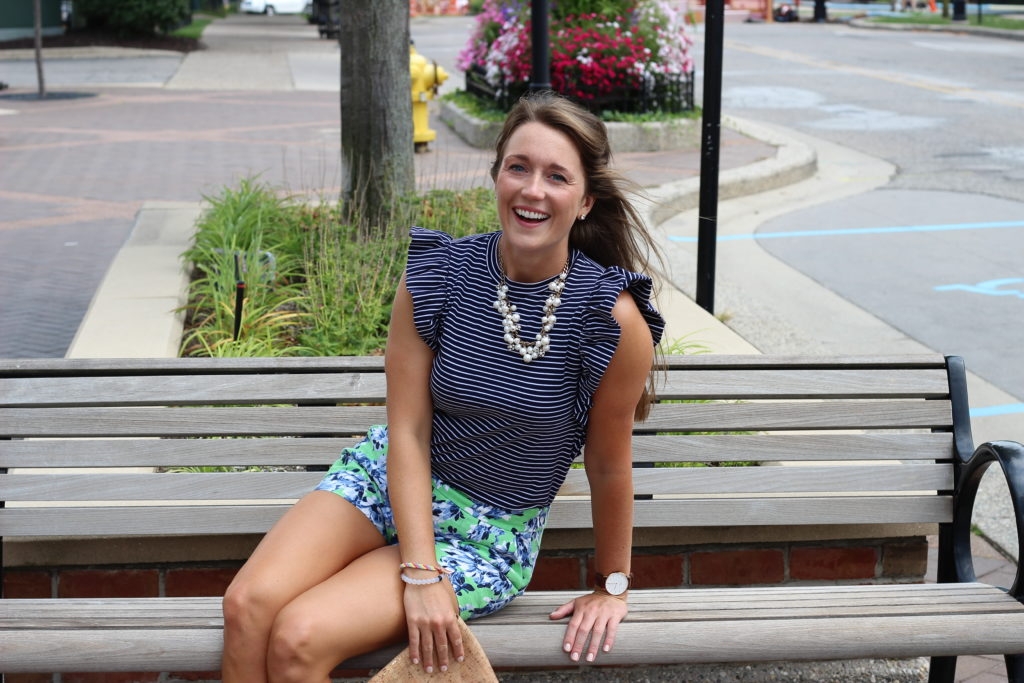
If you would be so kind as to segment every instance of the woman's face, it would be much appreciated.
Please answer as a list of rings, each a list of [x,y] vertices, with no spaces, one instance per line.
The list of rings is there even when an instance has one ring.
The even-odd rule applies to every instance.
[[[562,132],[538,122],[528,122],[516,129],[508,139],[495,181],[499,219],[504,233],[506,265],[510,267],[509,278],[526,280],[534,276],[537,280],[551,276],[546,271],[552,268],[557,274],[566,259],[569,233],[577,217],[589,211],[594,201],[586,192],[586,178],[579,155],[570,138]],[[514,273],[517,264],[527,268],[528,272]]]

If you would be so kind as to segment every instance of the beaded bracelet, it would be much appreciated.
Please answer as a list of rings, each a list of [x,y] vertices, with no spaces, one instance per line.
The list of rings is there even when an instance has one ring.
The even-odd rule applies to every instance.
[[[445,575],[440,573],[435,577],[426,579],[416,579],[408,576],[404,573],[400,573],[400,577],[403,582],[413,585],[428,585],[441,582]]]
[[[436,572],[438,575],[451,573],[451,570],[446,568],[440,568],[436,566],[409,562],[404,562],[399,565],[400,571],[404,569],[416,569]]]

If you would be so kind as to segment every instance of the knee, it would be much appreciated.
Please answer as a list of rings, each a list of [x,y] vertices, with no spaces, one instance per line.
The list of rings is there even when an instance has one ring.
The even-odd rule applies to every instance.
[[[236,632],[243,629],[261,628],[267,631],[274,618],[277,608],[269,591],[260,587],[259,583],[236,577],[225,592],[222,602],[222,608],[226,630]]]
[[[317,633],[321,631],[311,617],[296,610],[285,609],[275,619],[271,630],[267,653],[267,666],[270,679],[276,682],[287,683],[294,681],[298,683],[308,682],[317,678],[323,665],[320,660]]]

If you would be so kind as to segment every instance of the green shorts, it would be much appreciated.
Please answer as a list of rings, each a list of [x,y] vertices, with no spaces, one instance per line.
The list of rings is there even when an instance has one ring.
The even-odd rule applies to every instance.
[[[549,507],[509,510],[473,501],[466,494],[433,477],[433,511],[437,564],[451,571],[449,576],[457,597],[462,618],[469,619],[493,613],[525,591],[535,566]],[[366,437],[350,448],[346,448],[315,489],[335,492],[360,509],[378,529],[388,545],[399,543],[387,491],[386,467],[388,442],[386,426],[375,426],[370,429]]]

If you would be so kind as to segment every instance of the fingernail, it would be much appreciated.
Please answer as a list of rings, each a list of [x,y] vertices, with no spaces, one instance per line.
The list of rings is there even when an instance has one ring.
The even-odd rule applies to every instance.
[[[563,646],[563,651],[566,652],[570,652],[571,648],[571,643],[565,643]]]
[[[606,644],[606,645],[603,646],[603,651],[605,652],[609,652],[611,648],[610,647],[610,646]]]
[[[443,665],[439,668],[442,673],[447,672],[448,668],[447,665]]]
[[[463,656],[459,656],[457,659],[458,662],[460,663],[464,661],[464,657]]]
[[[433,672],[433,667],[431,666],[427,666],[425,670],[429,674]]]
[[[595,655],[592,653],[588,653],[587,658],[586,658],[588,662],[593,662],[595,658]]]
[[[578,661],[580,656],[579,653],[572,653],[571,658],[574,661]]]

